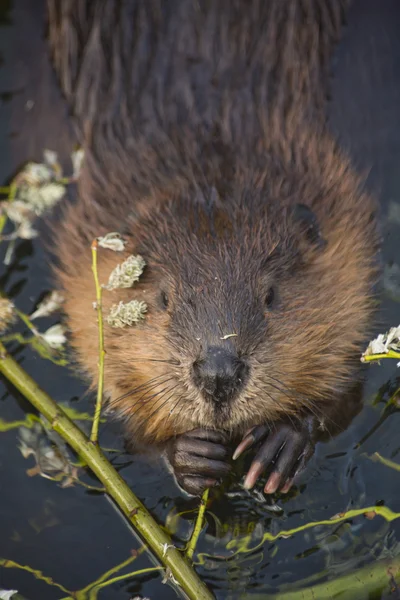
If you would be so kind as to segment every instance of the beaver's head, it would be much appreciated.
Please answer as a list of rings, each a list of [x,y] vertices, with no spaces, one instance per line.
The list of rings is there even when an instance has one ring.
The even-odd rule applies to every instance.
[[[351,240],[343,238],[345,223],[324,214],[321,225],[313,210],[301,202],[271,198],[263,202],[255,195],[222,201],[212,188],[208,193],[195,191],[188,202],[187,194],[151,208],[146,216],[125,227],[135,252],[145,257],[147,266],[139,284],[121,297],[143,299],[149,307],[145,320],[137,326],[106,332],[108,372],[105,379],[113,382],[111,406],[124,417],[137,436],[156,441],[198,427],[222,429],[237,432],[256,424],[306,410],[319,415],[321,405],[332,400],[344,387],[350,359],[366,320],[368,297],[365,272],[360,271],[360,254],[356,237]]]

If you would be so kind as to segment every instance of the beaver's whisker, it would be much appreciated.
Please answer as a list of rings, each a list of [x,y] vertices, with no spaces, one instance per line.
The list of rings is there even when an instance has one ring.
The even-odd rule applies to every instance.
[[[328,415],[323,413],[320,406],[313,400],[308,396],[300,392],[286,388],[293,400],[298,400],[300,404],[309,410],[319,422],[323,416],[325,421],[328,421],[334,427],[341,427],[338,423]],[[283,387],[285,387],[283,383],[278,379],[272,378],[279,384]],[[290,398],[287,393],[285,393],[284,389],[280,389],[281,392]],[[269,381],[268,384],[272,385]],[[328,434],[332,437],[331,433]],[[272,377],[269,374],[268,377]],[[279,389],[278,387],[275,389]]]
[[[144,357],[137,357],[133,358],[129,358],[130,362],[150,362],[167,364],[175,366],[180,364],[177,360],[169,359],[164,359],[166,360],[160,359],[155,359]]]
[[[320,408],[314,401],[304,394],[296,391],[297,390],[291,390],[287,387],[278,379],[274,378],[269,374],[266,376],[270,379],[272,379],[282,386],[282,390],[278,386],[274,386],[269,380],[268,382],[272,387],[276,387],[276,389],[286,395],[289,399],[294,400],[299,400],[300,404],[304,406],[314,415],[317,420],[320,420],[322,416],[322,411],[320,411]],[[325,420],[328,420],[334,427],[340,427],[332,418],[327,415],[323,415]],[[283,388],[286,388],[287,392],[288,392],[292,395],[290,397]]]
[[[320,407],[313,401],[309,399],[308,400],[304,399],[302,402],[307,409],[310,410],[319,422],[323,419],[324,421],[328,421],[335,428],[341,428],[339,424],[327,414],[322,412],[322,409],[319,413],[315,411],[320,410]],[[328,429],[328,434],[332,440],[333,438],[332,434]]]
[[[172,392],[165,401],[152,412],[142,423],[142,425],[144,425],[158,412],[167,404],[173,395],[173,391],[175,390],[178,385],[177,383],[172,389],[168,390],[157,400],[156,405],[168,392],[172,391]]]
[[[301,404],[305,405],[310,400],[302,394],[297,394],[293,392],[288,388],[285,389],[288,391],[285,391],[283,382],[276,379],[269,375],[267,375],[267,379],[268,384],[278,391],[284,394],[291,402],[299,400]],[[316,418],[319,419],[319,415],[315,412],[311,406],[308,406],[309,409]],[[273,379],[279,383],[282,387],[272,384],[268,379]],[[291,393],[290,396],[287,392]]]
[[[156,387],[159,385],[162,385],[172,380],[174,378],[170,378],[163,382],[158,382],[154,384],[148,389],[145,392],[136,402],[137,403]],[[132,405],[128,405],[122,409],[118,409],[118,418],[124,419],[127,414],[129,414],[132,409]],[[146,398],[145,402],[142,403],[138,408],[132,415],[133,416],[137,411],[139,409],[145,405],[158,395],[160,393],[158,391],[151,396]],[[111,423],[108,420],[102,429],[102,433],[106,427]],[[169,389],[165,387],[161,392],[167,391],[165,392],[168,393]],[[109,403],[109,406],[116,403],[116,399],[113,403]]]
[[[260,386],[256,385],[258,384],[253,383],[253,385],[257,391],[261,393],[262,394],[267,394],[270,399],[282,409],[286,408],[285,407],[277,398],[273,397],[270,393]]]
[[[183,397],[183,395],[179,396],[178,400],[173,407],[169,412],[167,419],[168,420],[174,412],[176,408],[180,402]]]
[[[140,403],[139,410],[146,405],[152,400],[155,398],[157,398],[154,404],[157,404],[159,401],[161,399],[167,394],[172,391],[175,390],[178,385],[178,383],[174,384],[171,388],[171,386],[167,386],[161,390],[157,392],[156,392],[150,397],[146,397],[144,401]],[[137,402],[138,402],[142,399],[140,399]]]
[[[266,380],[268,384],[276,390],[282,393],[292,402],[297,399],[294,395],[289,396],[288,394],[282,386],[280,387],[272,383],[268,380],[272,378],[268,375]]]
[[[274,397],[268,392],[264,389],[255,386],[260,392],[261,393],[266,394],[272,401],[274,403],[278,405],[280,409],[284,410],[286,408],[285,407],[278,399]],[[288,411],[287,410],[283,412],[285,412],[285,416],[289,419],[295,430],[297,429],[294,422],[291,417]]]
[[[183,394],[180,399],[180,403],[183,399],[182,406],[180,408],[179,412],[176,414],[175,421],[178,422],[180,416],[182,411],[185,406],[185,395]]]
[[[296,394],[295,392],[291,392],[289,388],[285,391],[283,383],[278,380],[273,379],[282,385],[282,387],[277,386],[268,381],[269,386],[270,385],[278,391],[284,394],[291,402],[296,401],[300,401],[300,404],[307,405],[312,414],[318,419],[321,417],[313,409],[308,403],[310,402],[308,398],[302,394]],[[272,377],[268,375],[268,379]],[[291,395],[287,394],[288,391]]]
[[[279,379],[276,378],[272,376],[268,373],[265,374],[267,381],[272,387],[274,387],[272,383],[271,384],[269,380],[271,380],[275,382],[280,386],[279,391],[283,391],[283,394],[285,389],[288,393],[292,393],[292,395],[289,399],[294,400],[292,399],[297,399],[305,395],[300,392],[298,392],[290,388]]]
[[[160,397],[162,398],[164,395],[176,387],[177,383],[172,389],[169,385],[161,390],[156,392],[149,397],[144,395],[131,406],[125,408],[123,412],[125,413],[127,412],[131,412],[131,416],[133,417],[144,407],[155,398],[157,398],[156,403],[158,402]],[[141,401],[144,396],[145,399],[142,403]]]
[[[140,400],[133,405],[135,407],[129,406],[125,407],[119,414],[121,417],[129,416],[129,421],[131,417],[133,417],[145,406],[160,394],[168,393],[169,388],[164,388],[160,391],[158,391],[149,396],[146,397],[144,402],[139,403]]]
[[[115,399],[116,402],[123,399],[129,395],[136,392],[146,388],[148,386],[162,377],[167,375],[167,373],[162,374],[158,375],[157,376],[139,385],[128,392],[125,393]]]
[[[292,401],[296,401],[300,399],[309,399],[303,393],[293,390],[287,386],[280,380],[273,377],[269,374],[267,374],[266,378],[267,383],[285,395],[288,399]],[[279,385],[272,384],[270,380],[272,380]]]
[[[108,405],[112,405],[119,402],[127,397],[138,393],[144,390],[148,392],[149,386],[154,385],[154,387],[157,385],[161,385],[167,381],[171,380],[172,377],[166,380],[161,381],[161,378],[171,374],[164,373],[164,374],[158,376],[136,387],[113,400]]]

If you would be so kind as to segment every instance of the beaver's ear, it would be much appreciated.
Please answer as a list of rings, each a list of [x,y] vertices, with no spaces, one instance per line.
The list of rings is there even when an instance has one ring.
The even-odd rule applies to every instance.
[[[293,206],[291,213],[291,219],[301,237],[313,246],[319,249],[323,249],[327,243],[321,233],[316,215],[307,205],[299,203]]]

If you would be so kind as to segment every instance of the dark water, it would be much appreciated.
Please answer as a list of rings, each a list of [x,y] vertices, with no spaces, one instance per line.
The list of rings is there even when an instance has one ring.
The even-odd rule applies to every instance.
[[[321,521],[343,511],[382,504],[400,513],[400,473],[369,458],[375,452],[400,463],[400,412],[392,411],[385,419],[385,402],[400,383],[400,373],[394,360],[370,368],[364,392],[364,408],[347,431],[327,444],[320,445],[303,478],[288,499],[276,499],[282,512],[272,514],[260,497],[233,493],[214,500],[206,529],[199,542],[198,572],[219,598],[274,597],[277,592],[316,583],[354,572],[357,568],[374,564],[378,559],[399,556],[400,521],[358,516],[340,524],[320,525],[277,540],[260,544],[264,534],[297,528],[312,521]],[[393,265],[400,261],[400,221],[388,220],[400,207],[400,5],[394,0],[360,0],[355,4],[335,60],[330,121],[359,168],[369,170],[368,186],[380,199],[384,222],[384,261],[394,274],[389,291],[384,292],[378,331],[400,323],[399,278]],[[0,556],[39,571],[68,590],[78,591],[127,559],[140,544],[106,497],[77,486],[62,489],[58,484],[38,476],[29,477],[26,472],[34,463],[32,458],[24,459],[18,447],[18,428],[0,432]],[[25,142],[23,120],[19,123],[11,118],[15,108],[30,113],[28,86],[35,85],[34,77],[24,62],[24,55],[39,36],[33,29],[36,18],[40,28],[41,2],[35,3],[34,17],[26,17],[27,2],[19,1],[13,4],[0,1],[0,185],[6,181],[26,158],[42,160],[31,140]],[[185,542],[190,532],[194,512],[180,516],[176,514],[196,508],[197,503],[183,497],[162,465],[124,455],[117,426],[102,426],[102,445],[120,449],[113,459],[128,483],[160,523],[167,523],[177,544]],[[20,243],[10,268],[0,267],[0,285],[21,309],[30,313],[41,294],[50,287],[46,259],[38,241]],[[92,410],[91,400],[83,396],[85,387],[65,369],[44,361],[28,348],[12,346],[13,354],[51,396],[83,412]],[[160,575],[152,573],[120,581],[99,591],[93,598],[127,600],[138,594],[157,600],[178,597],[173,588],[161,584]],[[69,594],[36,578],[32,573],[16,568],[0,568],[0,588],[16,589],[29,600],[60,600]],[[30,411],[28,403],[5,382],[0,383],[1,423],[23,420]],[[348,589],[340,598],[400,597],[392,581],[392,593],[387,586],[384,596]],[[116,575],[153,565],[145,554]],[[48,129],[45,146],[58,150],[61,142]],[[55,321],[43,321],[43,328]]]

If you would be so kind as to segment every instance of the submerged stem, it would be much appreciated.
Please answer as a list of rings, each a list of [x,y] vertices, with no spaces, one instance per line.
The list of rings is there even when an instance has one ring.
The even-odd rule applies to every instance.
[[[101,589],[109,586],[115,583],[129,579],[143,574],[152,573],[160,571],[163,568],[159,566],[157,567],[149,567],[141,569],[140,570],[125,574],[114,577],[113,578],[98,584],[89,594],[89,600],[97,600],[98,592]]]
[[[350,572],[337,578],[313,585],[309,587],[305,587],[298,589],[293,589],[293,586],[286,586],[287,590],[278,592],[271,594],[253,594],[251,599],[258,600],[331,600],[338,597],[342,600],[353,600],[356,598],[380,598],[384,592],[396,591],[397,587],[396,582],[400,572],[400,560],[398,556],[392,559],[376,561],[361,568]],[[245,600],[246,597],[240,595],[240,600]]]
[[[192,560],[199,536],[201,532],[203,526],[205,513],[209,496],[209,489],[207,488],[204,492],[201,499],[199,510],[192,535],[187,548],[186,554],[189,559]]]

